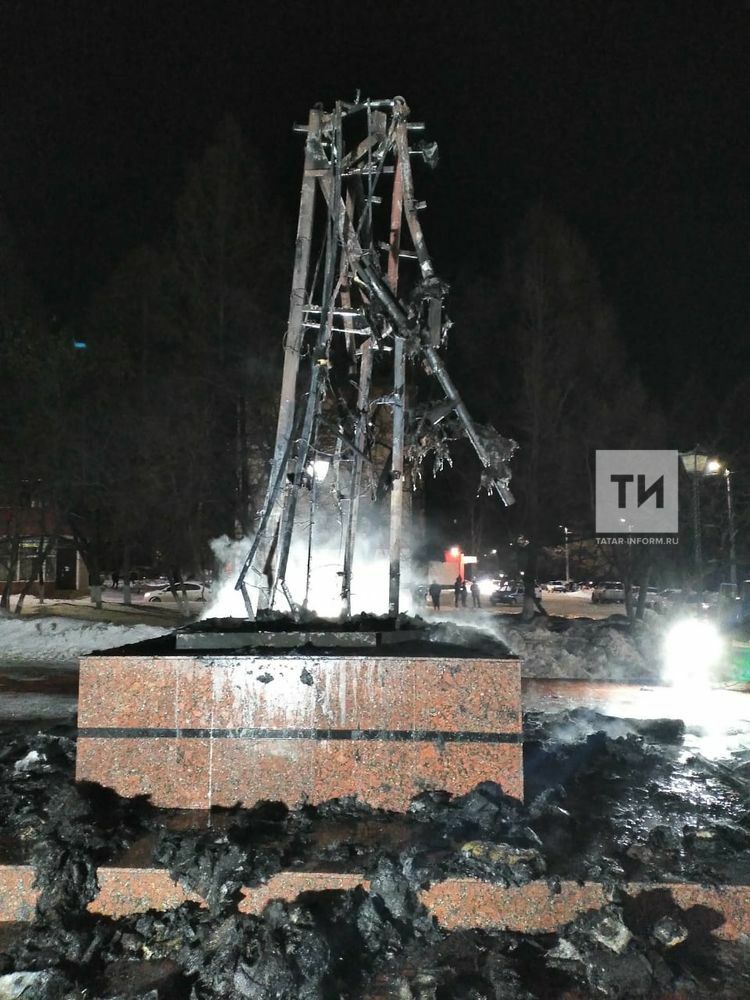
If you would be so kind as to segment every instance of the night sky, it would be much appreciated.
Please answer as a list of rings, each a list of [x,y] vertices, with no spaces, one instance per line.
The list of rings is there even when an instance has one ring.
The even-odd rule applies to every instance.
[[[750,360],[750,158],[748,66],[750,7],[746,2],[540,2],[471,4],[361,3],[212,3],[3,0],[0,15],[0,197],[33,277],[49,306],[62,321],[75,317],[128,249],[166,233],[188,162],[199,157],[226,111],[238,118],[291,217],[296,216],[303,139],[291,129],[318,100],[329,106],[338,97],[403,95],[441,149],[441,168],[429,187],[425,226],[437,268],[460,292],[475,270],[491,271],[525,209],[540,198],[576,226],[592,248],[634,362],[666,401],[690,372],[700,372],[714,391],[745,374]]]

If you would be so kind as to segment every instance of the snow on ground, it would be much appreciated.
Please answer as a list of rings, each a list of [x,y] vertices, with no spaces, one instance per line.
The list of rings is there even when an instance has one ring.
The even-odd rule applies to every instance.
[[[584,680],[637,681],[659,681],[662,673],[662,634],[659,622],[639,623],[596,621],[574,618],[564,630],[550,629],[546,620],[537,620],[530,626],[512,620],[498,629],[500,636],[522,660],[523,677],[548,677]]]
[[[23,692],[3,691],[0,697],[0,724],[29,720],[59,723],[73,720],[77,713],[77,695],[48,694],[35,692]]]
[[[166,634],[170,629],[146,625],[127,625],[88,621],[58,617],[42,617],[0,618],[0,665],[26,662],[68,664],[75,663],[79,657],[95,650],[104,650]]]
[[[471,645],[466,636],[486,634],[502,642],[512,654],[521,658],[522,677],[639,682],[659,682],[663,671],[662,652],[665,623],[655,612],[647,611],[644,622],[630,622],[621,614],[610,618],[596,619],[571,615],[564,621],[538,617],[531,623],[522,622],[519,614],[500,614],[487,610],[476,611],[448,609],[426,615],[430,623],[441,622],[449,629],[459,625],[463,634],[451,633],[451,642]]]

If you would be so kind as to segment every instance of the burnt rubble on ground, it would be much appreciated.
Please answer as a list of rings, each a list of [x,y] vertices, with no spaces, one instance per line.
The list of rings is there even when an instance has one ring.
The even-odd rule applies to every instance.
[[[566,878],[654,881],[683,880],[708,883],[750,884],[750,785],[745,752],[722,762],[708,760],[681,743],[682,724],[668,720],[618,720],[586,710],[575,710],[556,716],[526,716],[525,787],[534,829],[541,838],[549,866]],[[587,736],[561,744],[559,733],[592,730]],[[608,728],[618,734],[615,738],[606,734]]]
[[[319,617],[310,612],[303,614],[300,621],[272,610],[253,620],[233,618],[199,620],[160,636],[95,653],[110,656],[166,655],[195,648],[203,655],[214,653],[222,655],[248,648],[268,656],[304,656],[325,654],[429,657],[440,656],[463,658],[507,658],[513,655],[507,643],[493,628],[424,619],[418,615],[401,614],[396,618],[361,613],[348,619]]]
[[[527,805],[504,795],[499,785],[485,781],[463,797],[432,790],[417,796],[405,814],[379,812],[352,798],[291,809],[277,802],[213,812],[210,828],[183,813],[156,811],[145,800],[125,800],[99,786],[73,783],[74,741],[61,735],[11,737],[0,754],[0,841],[6,862],[29,861],[35,866],[40,897],[33,932],[0,936],[0,997],[211,1000],[232,997],[273,998],[397,997],[431,1000],[447,998],[640,997],[740,997],[750,994],[750,960],[742,945],[717,941],[709,932],[722,918],[680,909],[662,883],[673,881],[750,884],[750,822],[747,760],[707,762],[682,745],[679,723],[617,720],[577,710],[557,717],[527,716],[525,766]],[[502,885],[522,885],[542,877],[552,887],[564,879],[603,881],[612,891],[614,903],[583,915],[556,934],[440,930],[418,899],[418,889],[447,876],[474,876]],[[127,850],[140,850],[146,864],[161,865],[208,902],[114,920],[89,914],[85,906],[97,893],[96,868]],[[237,911],[242,886],[259,885],[281,869],[361,871],[370,889],[303,894],[295,903],[271,902],[259,917]],[[649,907],[622,893],[619,887],[629,881],[653,883]]]

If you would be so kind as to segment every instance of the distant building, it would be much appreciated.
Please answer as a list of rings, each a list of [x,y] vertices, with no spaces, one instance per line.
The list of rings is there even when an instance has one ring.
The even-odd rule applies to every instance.
[[[40,572],[35,572],[41,543],[48,548],[41,572],[45,597],[68,597],[88,592],[89,583],[88,570],[71,536],[57,532],[52,524],[53,518],[33,506],[28,508],[0,507],[0,590],[10,578],[11,584],[11,593],[19,593],[32,576],[37,576],[30,593],[39,595],[40,591]],[[42,534],[43,523],[46,519],[45,533]]]

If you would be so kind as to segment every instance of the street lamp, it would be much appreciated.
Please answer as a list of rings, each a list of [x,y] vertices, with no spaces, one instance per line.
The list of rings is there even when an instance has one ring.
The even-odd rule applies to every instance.
[[[701,479],[707,477],[718,474],[721,469],[721,464],[718,460],[710,458],[700,446],[696,445],[691,451],[679,454],[684,470],[692,480],[692,493],[694,548],[694,568],[696,580],[696,586],[699,593],[703,588],[703,578],[700,518],[700,501],[699,484]]]
[[[737,583],[736,549],[735,544],[736,534],[735,527],[733,498],[731,480],[733,474],[731,470],[724,468],[724,476],[726,488],[728,523],[729,544],[730,558],[730,582],[736,589]]]
[[[730,583],[736,587],[737,583],[736,554],[735,544],[736,538],[733,497],[731,480],[733,472],[717,459],[710,459],[706,464],[706,470],[705,475],[717,475],[721,473],[724,479],[726,492],[728,531]]]
[[[568,528],[562,525],[558,525],[564,533],[565,568],[565,580],[566,584],[570,583],[569,558],[569,551],[568,538],[570,533]]]

